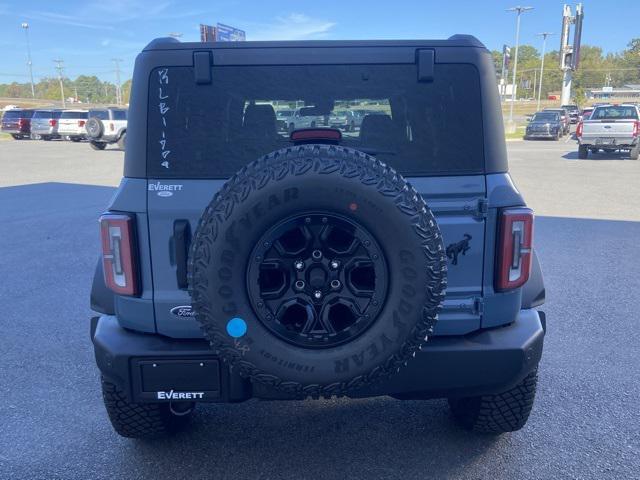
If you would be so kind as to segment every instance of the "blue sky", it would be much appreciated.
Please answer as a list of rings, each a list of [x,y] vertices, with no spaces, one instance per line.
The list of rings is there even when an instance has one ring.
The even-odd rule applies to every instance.
[[[114,67],[111,58],[122,58],[123,79],[130,77],[135,56],[150,39],[173,32],[183,33],[182,41],[199,41],[198,24],[222,22],[246,30],[248,40],[297,39],[360,39],[445,38],[454,33],[469,33],[475,35],[491,49],[500,49],[503,43],[513,43],[515,35],[515,15],[504,10],[518,2],[489,0],[482,1],[460,0],[446,2],[426,0],[407,1],[353,0],[242,1],[226,0],[193,1],[165,0],[68,0],[64,2],[0,0],[0,83],[27,80],[25,35],[20,22],[29,22],[34,73],[36,78],[55,75],[53,59],[58,57],[64,60],[66,74],[72,78],[82,73],[95,74],[106,80],[114,80]],[[585,0],[584,44],[600,45],[607,51],[621,51],[632,37],[640,37],[640,3],[636,0]],[[534,34],[543,31],[559,32],[563,1],[545,0],[519,3],[536,8],[522,16],[521,42],[539,46],[540,40]],[[557,49],[558,35],[550,38],[548,48]]]

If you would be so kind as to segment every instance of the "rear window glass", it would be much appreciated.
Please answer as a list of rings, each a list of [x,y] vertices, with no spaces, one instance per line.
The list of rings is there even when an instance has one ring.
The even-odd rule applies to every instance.
[[[436,65],[433,82],[418,82],[416,64],[404,65],[225,66],[212,67],[212,84],[195,84],[193,67],[157,68],[150,76],[147,151],[147,172],[150,177],[227,178],[248,163],[267,153],[290,145],[289,134],[294,128],[341,128],[343,137],[341,144],[373,154],[405,175],[482,173],[484,166],[480,84],[475,66],[462,64]]]
[[[608,106],[606,107],[598,107],[591,113],[590,119],[595,120],[611,120],[638,119],[636,108],[631,106]]]
[[[88,117],[88,112],[69,111],[65,111],[61,114],[60,118],[65,119],[87,119]]]
[[[108,120],[109,118],[108,111],[106,110],[90,110],[89,113],[88,117],[94,117],[99,119],[100,120]]]
[[[127,118],[127,114],[126,110],[114,110],[112,113],[113,116],[113,120],[126,120]]]
[[[51,111],[39,110],[34,112],[34,114],[32,118],[36,119],[41,118],[53,118],[53,112]]]
[[[2,117],[4,119],[29,118],[31,118],[33,114],[33,111],[29,110],[7,110],[9,111],[5,111]]]

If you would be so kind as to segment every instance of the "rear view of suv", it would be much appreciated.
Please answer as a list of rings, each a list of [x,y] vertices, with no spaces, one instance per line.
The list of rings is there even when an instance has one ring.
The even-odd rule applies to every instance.
[[[124,149],[126,140],[127,126],[127,110],[122,108],[107,108],[105,109],[95,109],[89,110],[88,119],[85,125],[85,129],[91,146],[94,150],[104,150],[108,144],[117,143],[119,148]]]
[[[199,402],[238,402],[247,400],[391,396],[400,400],[447,398],[455,419],[465,428],[498,434],[523,428],[533,405],[546,325],[544,313],[537,310],[545,298],[543,279],[533,245],[533,214],[509,177],[503,125],[491,53],[474,37],[459,34],[446,40],[201,43],[181,43],[171,39],[156,39],[136,58],[123,180],[100,220],[102,252],[93,281],[91,333],[106,409],[114,429],[122,436],[137,438],[169,434],[182,425]],[[347,131],[323,123],[295,125],[289,133],[278,127],[276,111],[303,105],[306,116],[327,120],[348,106],[364,114],[359,128]]]
[[[24,138],[29,138],[31,133],[31,121],[34,111],[26,109],[12,109],[4,112],[2,116],[1,125],[1,131],[10,134],[16,141]]]
[[[61,114],[61,110],[43,109],[41,110],[35,110],[35,111],[31,120],[31,136],[37,138],[47,141],[61,137],[58,132],[59,125],[59,121]]]
[[[88,116],[87,110],[65,110],[60,115],[58,132],[62,137],[67,137],[74,142],[78,142],[87,137],[86,134],[85,126]]]

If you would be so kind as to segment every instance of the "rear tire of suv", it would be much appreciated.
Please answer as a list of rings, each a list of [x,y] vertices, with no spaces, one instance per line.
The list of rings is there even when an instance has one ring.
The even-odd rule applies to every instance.
[[[126,132],[124,132],[120,137],[117,142],[118,147],[122,150],[125,150],[126,140]]]
[[[517,386],[501,394],[459,398],[450,398],[449,403],[452,413],[457,422],[465,429],[485,433],[499,434],[519,430],[526,424],[534,402],[537,384],[537,369],[527,375]]]
[[[189,419],[193,408],[185,409],[183,414],[177,415],[171,412],[170,403],[131,403],[117,386],[103,379],[101,379],[103,398],[107,413],[114,429],[119,435],[129,438],[152,438],[160,436],[171,435],[185,426]]]
[[[588,147],[585,145],[579,145],[578,154],[578,158],[581,159],[587,159],[588,157]]]
[[[13,139],[15,140],[19,140],[23,139],[23,136],[19,134],[12,134]]]
[[[95,150],[104,150],[106,147],[106,143],[102,142],[95,142],[91,141],[90,144],[91,148]]]
[[[631,149],[629,154],[629,158],[633,160],[638,160],[638,159],[640,155],[640,144],[638,144]]]

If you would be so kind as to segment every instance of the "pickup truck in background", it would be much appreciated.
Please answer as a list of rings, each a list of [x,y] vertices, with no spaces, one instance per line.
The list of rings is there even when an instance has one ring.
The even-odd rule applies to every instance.
[[[638,107],[634,105],[602,105],[595,108],[589,117],[578,124],[576,134],[579,143],[578,158],[586,159],[590,150],[594,154],[601,149],[608,153],[617,150],[628,150],[631,159],[637,160],[640,154],[640,146],[638,138],[640,131],[640,117]]]

